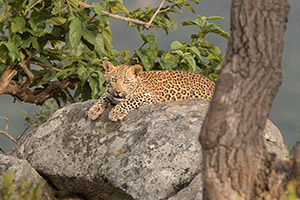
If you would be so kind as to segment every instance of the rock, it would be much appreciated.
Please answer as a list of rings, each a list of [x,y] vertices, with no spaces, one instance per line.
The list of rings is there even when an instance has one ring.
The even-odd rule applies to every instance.
[[[265,144],[268,151],[275,154],[279,159],[284,160],[288,158],[288,153],[287,149],[286,149],[283,141],[282,136],[278,128],[269,120],[268,119],[266,124],[265,131],[265,140],[266,138]]]
[[[44,182],[44,185],[42,189],[43,191],[42,197],[46,200],[47,199],[54,199],[54,194],[51,188],[46,182],[26,160],[22,160],[8,155],[0,154],[0,175],[7,173],[10,171],[14,171],[14,181],[15,187],[20,184],[21,184],[22,180],[24,180],[30,183],[37,184],[40,182]],[[0,186],[2,183],[2,176],[0,176]]]
[[[75,197],[83,199],[148,199],[168,199],[172,200],[191,199],[202,199],[201,176],[201,147],[198,141],[201,126],[208,108],[209,100],[188,100],[141,107],[137,110],[132,112],[120,122],[112,122],[108,120],[109,108],[95,122],[87,118],[87,111],[92,106],[94,101],[73,104],[59,110],[44,124],[29,134],[15,150],[14,155],[25,159],[59,191],[58,197]],[[284,158],[286,153],[279,130],[275,131],[267,125],[266,129],[267,141],[271,145],[266,145],[269,151],[277,154],[280,158]]]

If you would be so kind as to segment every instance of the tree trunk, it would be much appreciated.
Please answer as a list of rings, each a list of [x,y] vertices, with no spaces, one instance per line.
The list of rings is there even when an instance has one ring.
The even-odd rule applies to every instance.
[[[284,35],[289,7],[287,0],[233,0],[231,11],[231,38],[228,45],[227,56],[226,60],[223,65],[216,87],[215,93],[213,98],[201,131],[200,139],[203,149],[203,165],[204,199],[249,199],[253,197],[255,190],[254,186],[257,175],[262,168],[265,167],[264,158],[266,154],[263,141],[263,132],[272,102],[280,86],[282,78],[281,69],[281,60],[284,43]]]

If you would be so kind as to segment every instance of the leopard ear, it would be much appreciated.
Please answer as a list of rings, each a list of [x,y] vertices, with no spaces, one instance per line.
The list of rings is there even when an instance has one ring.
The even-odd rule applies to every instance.
[[[105,70],[105,72],[106,74],[113,70],[115,67],[111,62],[105,60],[104,62],[103,60],[103,66]]]
[[[136,65],[132,66],[129,68],[130,72],[131,72],[136,76],[137,76],[143,71],[143,67],[140,65]]]

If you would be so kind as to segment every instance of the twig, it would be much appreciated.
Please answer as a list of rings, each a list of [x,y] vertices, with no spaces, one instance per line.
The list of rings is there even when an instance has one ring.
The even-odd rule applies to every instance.
[[[109,15],[109,17],[124,21],[129,22],[130,22],[142,25],[146,28],[149,29],[151,27],[155,17],[158,13],[164,12],[169,10],[168,8],[163,10],[163,11],[160,10],[163,5],[165,1],[166,0],[162,0],[162,1],[160,5],[154,14],[151,18],[149,22],[144,22],[137,19],[133,19],[129,18],[114,14],[109,13],[108,11],[102,10],[103,13]],[[92,6],[81,1],[79,1],[78,4],[83,7],[87,8]]]
[[[103,12],[105,14],[109,15],[109,17],[124,21],[129,22],[131,22],[143,25],[145,26],[147,23],[136,19],[132,19],[117,15],[113,14],[112,14],[107,11],[102,10],[101,12]],[[83,7],[86,8],[87,8],[92,6],[81,1],[79,1],[78,4]]]
[[[169,7],[163,10],[160,10],[159,13],[161,13],[166,12],[172,8],[177,4],[175,3],[173,4]]]
[[[86,25],[90,24],[93,19],[97,16],[96,12],[89,20],[86,24]]]
[[[67,94],[71,100],[71,103],[75,103],[75,101],[70,92],[67,87],[66,89],[63,90],[67,93]]]
[[[8,133],[8,118],[7,118],[3,116],[0,117],[0,118],[6,120],[6,127],[5,131],[1,130],[0,129],[0,133],[6,136],[10,139],[15,143],[17,144],[18,143],[17,140]]]
[[[137,19],[126,18],[126,17],[121,16],[113,14],[112,14],[107,11],[102,10],[102,11],[104,14],[108,14],[110,17],[120,20],[128,22],[137,23],[135,24],[140,24],[146,27],[146,26],[148,23],[141,21]]]
[[[136,52],[124,63],[127,64],[133,59],[133,58],[136,54]],[[143,46],[147,44],[147,42],[145,42],[136,50],[140,50]]]
[[[33,124],[28,124],[28,125],[24,130],[22,134],[15,140],[18,141],[23,137],[26,132],[32,125]]]
[[[42,67],[51,69],[55,71],[59,72],[62,70],[51,66],[49,66],[47,65],[39,62],[33,61],[28,60],[27,62],[31,64],[34,64]]]
[[[4,155],[5,153],[5,152],[0,146],[0,150]]]
[[[155,17],[160,11],[160,10],[163,5],[165,1],[166,0],[162,0],[161,4],[160,5],[150,20],[145,26],[148,30],[152,24],[153,21]]]

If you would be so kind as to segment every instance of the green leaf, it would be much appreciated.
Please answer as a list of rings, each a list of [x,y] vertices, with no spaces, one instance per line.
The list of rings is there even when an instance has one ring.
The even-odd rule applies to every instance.
[[[223,63],[219,63],[215,69],[217,71],[219,71],[221,68]]]
[[[18,31],[22,34],[25,30],[25,20],[21,17],[18,16],[13,19],[18,28]]]
[[[58,1],[54,1],[54,6],[56,6],[52,9],[51,13],[54,15],[56,15],[62,12],[64,11],[62,10],[65,10],[67,6],[65,3],[65,1],[59,0]]]
[[[99,84],[102,85],[104,84],[106,80],[103,73],[99,71],[95,71],[98,76],[97,77],[99,81]]]
[[[208,24],[204,27],[204,31],[207,33],[214,33],[219,35],[227,39],[229,39],[230,35],[230,34],[225,31],[225,29],[224,31],[220,25],[218,25],[211,23],[206,23]]]
[[[52,66],[52,63],[50,62],[49,61],[47,58],[43,57],[36,57],[35,59],[44,64],[49,65],[47,66]]]
[[[40,46],[37,40],[37,39],[32,37],[32,41],[31,39],[33,47],[38,51],[40,51]]]
[[[181,57],[185,56],[184,55],[183,51],[179,50],[177,50],[173,52]]]
[[[72,47],[73,48],[77,48],[81,40],[81,38],[83,34],[83,26],[82,21],[78,18],[76,18],[72,20],[69,27],[70,34],[69,36],[69,40]]]
[[[60,26],[54,25],[52,30],[52,34],[53,36],[58,37],[61,35],[62,27]]]
[[[187,62],[191,67],[193,71],[196,71],[197,65],[196,67],[196,63],[194,59],[191,55],[187,54],[184,55],[184,60],[187,61]]]
[[[5,42],[0,42],[0,56],[1,54],[0,58],[0,62],[5,63],[6,63],[6,61],[9,57],[9,52],[7,50],[7,46],[6,48]],[[4,67],[7,65],[3,64],[5,65],[1,65],[0,68],[0,70],[2,66],[4,71]]]
[[[96,46],[96,50],[100,52],[105,54],[105,50],[103,37],[99,32],[96,36],[94,45]]]
[[[150,50],[153,56],[153,57],[157,57],[158,51],[157,45],[156,42],[156,38],[154,34],[152,33],[149,34],[145,36],[144,34],[140,33],[141,36],[144,42],[147,42],[150,46]]]
[[[173,55],[171,52],[168,52],[165,56],[164,58],[167,59],[171,59]]]
[[[77,57],[81,56],[82,55],[86,52],[86,47],[83,42],[80,41],[78,45],[74,47],[71,47],[70,51],[71,55],[73,55]]]
[[[186,21],[182,22],[183,27],[184,26],[195,25],[199,27],[202,27],[203,23],[201,19],[197,19],[193,21]]]
[[[89,42],[89,43],[94,44],[95,44],[96,40],[95,35],[92,33],[94,32],[92,32],[87,29],[85,29],[83,33],[83,38]]]
[[[69,7],[70,11],[73,11],[78,9],[78,4],[79,0],[67,0],[67,3]]]
[[[221,19],[225,19],[223,17],[217,16],[209,16],[211,17],[207,17],[206,20],[210,20]]]
[[[54,17],[50,18],[47,22],[47,24],[51,24],[60,26],[66,23],[67,21],[67,19],[62,17]]]
[[[222,58],[221,55],[222,57],[222,53],[219,47],[210,47],[212,48],[208,48],[207,50],[212,53],[212,54],[221,58]]]
[[[210,61],[215,60],[219,61],[220,63],[222,60],[223,59],[219,56],[211,54],[212,55],[207,56],[206,59]]]
[[[92,2],[92,7],[93,7],[96,14],[100,16],[103,15],[108,15],[106,14],[105,14],[101,11],[107,8],[103,5],[105,4],[99,4],[98,2],[94,2],[93,4]]]
[[[161,69],[168,70],[172,70],[176,68],[179,64],[180,60],[179,56],[175,54],[174,56],[172,52],[168,52],[165,56],[163,56],[161,61],[162,61],[161,67],[163,68]]]
[[[18,27],[15,22],[12,22],[11,25],[11,32],[14,33],[18,32]]]
[[[173,30],[176,31],[178,26],[177,22],[175,18],[171,18],[170,16],[170,21],[173,27]]]
[[[30,10],[36,5],[42,1],[43,0],[29,0],[29,3],[26,7],[25,13],[26,12],[28,12]]]
[[[22,48],[28,48],[30,45],[32,41],[32,37],[30,36],[29,36],[25,38],[24,39],[22,42]]]
[[[197,47],[193,46],[189,47],[188,48],[187,46],[186,51],[189,51],[196,55],[199,59],[201,59],[201,55],[199,49]]]
[[[18,50],[18,49],[14,44],[9,41],[5,44],[5,45],[9,51],[9,55],[11,58],[13,63],[16,59],[20,59],[21,57],[21,55],[19,51]]]
[[[89,73],[84,66],[80,66],[77,71],[77,73],[79,77],[79,78],[81,81],[81,82],[82,87],[85,83],[90,74]]]
[[[87,80],[91,89],[91,97],[94,98],[95,98],[95,95],[96,97],[99,91],[98,88],[98,83],[94,78],[90,77],[89,78],[88,80]]]
[[[109,27],[107,27],[103,30],[102,34],[104,42],[105,47],[107,52],[109,53],[107,54],[110,54],[112,47],[111,43],[112,39],[112,35],[111,31]]]
[[[146,36],[146,39],[148,43],[149,43],[152,48],[156,48],[156,37],[155,36],[152,32]]]
[[[173,41],[171,44],[171,49],[175,50],[179,49],[183,46],[181,42],[177,41]]]
[[[142,50],[137,50],[135,51],[138,56],[141,60],[144,68],[148,71],[152,69],[154,63],[152,55],[149,49],[140,49]]]
[[[82,99],[83,101],[87,100],[91,98],[92,92],[91,88],[89,84],[85,84],[82,88],[82,94],[81,92]],[[93,79],[91,78],[88,79],[89,82],[89,79]],[[91,83],[92,85],[95,83]]]
[[[0,23],[5,16],[6,14],[6,12],[1,11],[3,12],[0,14]]]
[[[212,73],[208,75],[208,78],[211,80],[216,81],[218,78],[219,77],[218,74]]]

